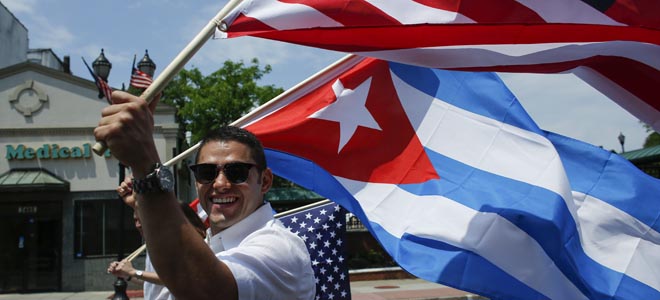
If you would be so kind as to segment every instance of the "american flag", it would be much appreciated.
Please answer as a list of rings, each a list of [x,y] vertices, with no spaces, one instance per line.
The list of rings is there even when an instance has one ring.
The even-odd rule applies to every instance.
[[[146,73],[141,71],[135,67],[136,58],[135,54],[134,56],[131,74],[130,85],[136,88],[138,88],[145,89],[149,87],[153,81],[153,79],[150,75]]]
[[[311,257],[316,283],[316,300],[325,299],[351,299],[349,276],[345,252],[345,239],[346,211],[339,205],[328,201],[327,205],[322,203],[316,206],[289,214],[278,217],[284,226],[301,237],[305,242]]]
[[[99,76],[95,74],[84,59],[83,57],[82,59],[84,63],[91,75],[94,79],[96,85],[99,91],[99,99],[105,97],[108,103],[112,105],[111,96],[112,92],[112,88]]]
[[[660,80],[660,2],[649,0],[584,1],[576,0],[546,1],[542,0],[458,1],[401,0],[397,1],[377,0],[316,1],[300,0],[285,1],[256,0],[245,1],[222,21],[228,37],[248,35],[356,54],[425,67],[457,70],[529,73],[553,73],[572,72],[641,120],[660,131],[660,101],[656,90]]]
[[[131,78],[130,83],[131,86],[138,88],[148,88],[153,81],[153,79],[147,74],[139,70],[133,66]]]

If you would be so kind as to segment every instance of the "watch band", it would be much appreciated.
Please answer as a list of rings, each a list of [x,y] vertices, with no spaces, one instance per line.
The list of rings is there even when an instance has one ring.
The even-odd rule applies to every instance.
[[[165,166],[159,163],[157,163],[152,166],[151,171],[144,179],[133,178],[133,189],[135,193],[139,194],[143,194],[153,192],[168,192],[173,191],[173,175],[171,171]]]

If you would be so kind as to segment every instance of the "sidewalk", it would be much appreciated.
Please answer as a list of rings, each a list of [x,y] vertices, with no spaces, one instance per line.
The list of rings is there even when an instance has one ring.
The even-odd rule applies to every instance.
[[[447,300],[472,299],[487,299],[469,293],[419,279],[394,279],[390,280],[355,281],[351,283],[352,300],[385,300],[389,299],[396,300],[434,300],[438,299]],[[110,299],[114,293],[113,291],[103,291],[99,292],[82,292],[74,293],[70,292],[50,293],[16,294],[0,294],[0,300],[103,300]],[[128,296],[132,299],[139,300],[144,298],[131,296],[136,295],[135,291],[129,291]]]
[[[434,300],[439,299],[448,300],[471,299],[488,299],[483,297],[434,283],[419,279],[392,279],[390,280],[383,280],[361,281],[351,282],[351,288],[352,300],[383,300],[387,299],[404,300]]]

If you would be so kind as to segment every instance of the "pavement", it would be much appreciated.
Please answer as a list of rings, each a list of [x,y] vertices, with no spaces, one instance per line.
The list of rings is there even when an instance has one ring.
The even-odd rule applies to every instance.
[[[351,288],[352,300],[439,300],[486,299],[486,298],[434,283],[429,282],[419,279],[392,279],[388,280],[382,280],[360,281],[351,282]],[[111,299],[114,294],[114,291],[95,291],[93,292],[68,292],[46,293],[14,294],[0,294],[0,300],[100,300]],[[128,291],[128,296],[132,299],[138,300],[143,299],[141,291]]]

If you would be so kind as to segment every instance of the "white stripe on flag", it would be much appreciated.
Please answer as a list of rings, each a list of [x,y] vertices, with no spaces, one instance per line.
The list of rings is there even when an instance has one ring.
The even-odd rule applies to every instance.
[[[456,12],[438,9],[417,3],[413,1],[371,0],[365,1],[368,2],[387,14],[393,17],[398,21],[404,24],[446,23],[476,23],[476,22],[465,16]]]
[[[341,27],[342,25],[324,14],[308,6],[295,3],[286,3],[275,0],[261,0],[258,6],[250,5],[252,1],[244,1],[243,4],[237,7],[235,11],[240,11],[249,17],[257,19],[271,27],[280,30],[293,29],[303,27],[310,23],[317,24],[322,27]],[[299,14],[304,13],[306,18],[287,18],[291,13]]]
[[[206,213],[201,204],[201,200],[196,206],[196,210],[197,214],[202,221],[202,222],[206,222],[206,221],[208,217]]]
[[[587,255],[605,266],[618,272],[625,273],[631,277],[660,291],[660,254],[657,250],[657,246],[660,242],[660,234],[642,222],[632,216],[601,200],[578,192],[573,192],[574,199],[579,208],[577,212],[582,225],[580,236],[589,238],[587,240],[581,239],[581,244]]]
[[[577,0],[557,0],[549,1],[527,0],[516,0],[520,3],[526,6],[541,16],[545,21],[550,23],[589,24],[616,25],[626,26],[613,20],[601,12],[588,5],[586,2]]]
[[[448,46],[361,52],[355,54],[366,56],[376,56],[383,59],[388,59],[408,64],[437,68],[458,68],[481,67],[511,66],[528,65],[533,66],[546,63],[562,63],[568,61],[590,58],[595,53],[606,56],[613,56],[627,58],[640,62],[660,70],[660,57],[656,55],[660,47],[656,45],[630,41],[614,41],[610,42],[578,43],[558,43],[481,45],[459,46]]]
[[[386,231],[395,237],[400,238],[406,233],[447,243],[480,255],[515,278],[551,299],[587,299],[559,269],[536,241],[526,233],[504,218],[496,214],[477,211],[447,198],[435,195],[423,196],[412,194],[399,188],[395,185],[366,183],[336,177],[359,202],[369,220],[380,225]]]

